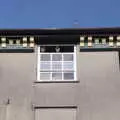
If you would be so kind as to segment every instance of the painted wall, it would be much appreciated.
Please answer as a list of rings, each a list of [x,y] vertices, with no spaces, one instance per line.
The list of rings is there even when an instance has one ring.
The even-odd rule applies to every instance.
[[[22,120],[20,119],[27,120],[33,120],[32,117],[32,110],[31,112],[32,104],[32,100],[33,92],[32,85],[36,78],[36,67],[35,62],[36,60],[35,53],[0,53],[0,104],[5,106],[7,111],[1,110],[5,108],[1,107],[0,112],[1,115],[2,113],[6,115],[6,120]],[[0,120],[4,120],[1,118],[0,116]],[[9,100],[9,105],[8,102],[8,98]],[[5,113],[2,112],[7,112]]]
[[[36,53],[0,53],[0,120],[6,119],[7,120],[22,120],[20,119],[29,120],[34,120],[34,111],[33,106],[41,107],[53,107],[77,106],[77,120],[111,120],[115,119],[116,120],[120,119],[120,113],[119,115],[120,107],[120,93],[119,95],[120,87],[120,78],[119,69],[118,52],[81,52],[80,53],[78,49],[77,55],[78,79],[81,82],[75,83],[33,83],[36,79],[36,66],[37,58]]]

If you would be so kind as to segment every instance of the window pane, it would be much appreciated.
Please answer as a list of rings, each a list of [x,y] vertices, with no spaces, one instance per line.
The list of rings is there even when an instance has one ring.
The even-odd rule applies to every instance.
[[[40,56],[40,60],[43,61],[50,61],[50,54],[41,54]]]
[[[64,79],[67,80],[72,80],[70,79],[74,80],[74,72],[70,73],[64,73]]]
[[[40,52],[46,52],[46,50],[45,46],[40,46]]]
[[[62,52],[74,52],[74,46],[62,46]]]
[[[52,62],[52,70],[60,70],[61,72],[62,68],[62,62]]]
[[[52,73],[52,80],[62,80],[62,73]]]
[[[62,59],[62,54],[53,54],[52,57],[52,61],[61,61]]]
[[[74,70],[74,67],[73,62],[64,62],[63,65],[63,70]]]
[[[73,61],[73,54],[63,54],[63,61]]]
[[[44,53],[42,52],[48,52],[55,53],[56,51],[56,47],[59,47],[60,49],[59,53],[60,52],[70,52],[68,53],[73,52],[74,52],[74,46],[63,46],[59,45],[61,46],[55,45],[57,46],[40,46],[40,52]],[[45,40],[41,41],[41,42],[45,42],[43,41]],[[51,41],[50,40],[50,42],[51,42]]]
[[[49,70],[50,70],[50,62],[41,62],[40,65],[40,71]]]
[[[50,80],[50,73],[46,73],[42,72],[40,74],[40,80]]]

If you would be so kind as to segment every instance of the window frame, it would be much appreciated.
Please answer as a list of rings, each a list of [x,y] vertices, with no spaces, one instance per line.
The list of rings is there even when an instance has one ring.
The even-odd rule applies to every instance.
[[[60,52],[54,53],[56,52],[50,53],[52,52],[42,53],[40,51],[40,46],[41,46],[43,45],[39,45],[38,47],[37,45],[37,81],[35,82],[72,82],[77,81],[77,65],[76,52],[77,46],[75,45],[69,45],[74,47],[74,51],[72,52],[62,52],[58,53]],[[52,55],[55,54],[61,54],[62,56],[62,60],[60,61],[53,61],[56,62],[61,62],[62,64],[62,71],[55,71],[57,70],[53,71],[49,71],[48,69],[48,73],[50,73],[51,75],[50,74],[50,79],[44,80],[40,79],[40,62],[41,64],[40,59],[40,55],[43,54],[50,54],[50,61],[44,61],[47,62],[53,62],[51,57],[51,53]],[[74,66],[73,64],[73,71],[71,70],[67,70],[63,71],[63,63],[66,62],[73,62]],[[64,62],[63,57],[65,54],[73,54],[73,60],[71,61],[65,61]],[[73,73],[74,75],[74,79],[63,79],[64,75],[63,77],[64,72],[65,73]],[[62,73],[62,78],[62,79],[55,79],[57,80],[52,79],[52,72],[53,73]],[[47,73],[46,71],[42,73]],[[48,46],[47,44],[46,46]],[[56,46],[55,44],[54,46]],[[67,46],[66,44],[65,46]]]

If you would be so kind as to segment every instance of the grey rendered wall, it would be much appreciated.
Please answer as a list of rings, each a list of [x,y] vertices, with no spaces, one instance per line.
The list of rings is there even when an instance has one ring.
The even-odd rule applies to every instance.
[[[118,120],[120,117],[119,110],[120,112],[120,93],[119,95],[120,87],[120,80],[119,69],[118,52],[94,52],[84,53],[78,51],[78,58],[77,62],[78,70],[78,77],[79,83],[33,83],[36,79],[36,53],[0,53],[0,120],[6,119],[7,120],[22,120],[20,119],[29,120],[34,120],[34,111],[32,111],[32,106],[45,107],[57,107],[78,106],[77,113],[77,119],[80,120],[114,120]],[[10,104],[8,104],[8,97],[10,100]]]
[[[64,107],[73,106],[77,106],[77,120],[107,120],[112,120],[116,119],[116,120],[120,119],[120,113],[119,115],[120,107],[120,93],[119,95],[120,87],[120,82],[119,65],[118,52],[78,52],[77,54],[78,58],[77,61],[78,80],[81,82],[77,83],[47,83],[35,84],[34,95],[35,97],[34,102],[36,106],[45,107]]]
[[[6,120],[6,115],[7,117],[6,112],[7,114],[6,110],[7,112],[7,107],[4,105],[0,105],[0,120]]]
[[[97,52],[92,53],[80,53],[79,57],[80,63],[79,61],[80,73],[80,79],[81,81],[77,90],[78,92],[77,91],[79,102],[78,100],[79,108],[79,119],[82,120],[116,120],[120,119],[120,113],[119,115],[120,107],[120,93],[119,95],[120,87],[120,79],[119,64],[118,53],[116,52]]]
[[[35,53],[0,53],[0,105],[5,107],[0,107],[0,120],[33,120],[32,105],[32,86],[33,82],[36,78],[36,70],[35,72],[36,64],[36,60]],[[9,102],[10,102],[8,105],[8,99],[10,99]],[[6,110],[3,109],[6,108]],[[3,119],[4,116],[5,119]],[[1,117],[2,115],[3,117]]]

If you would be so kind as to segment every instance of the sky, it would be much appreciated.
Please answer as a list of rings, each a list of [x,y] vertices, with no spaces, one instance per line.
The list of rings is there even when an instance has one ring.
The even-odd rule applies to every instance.
[[[82,28],[101,27],[119,27],[120,25],[120,0],[0,0],[0,28],[71,28],[78,27]]]

